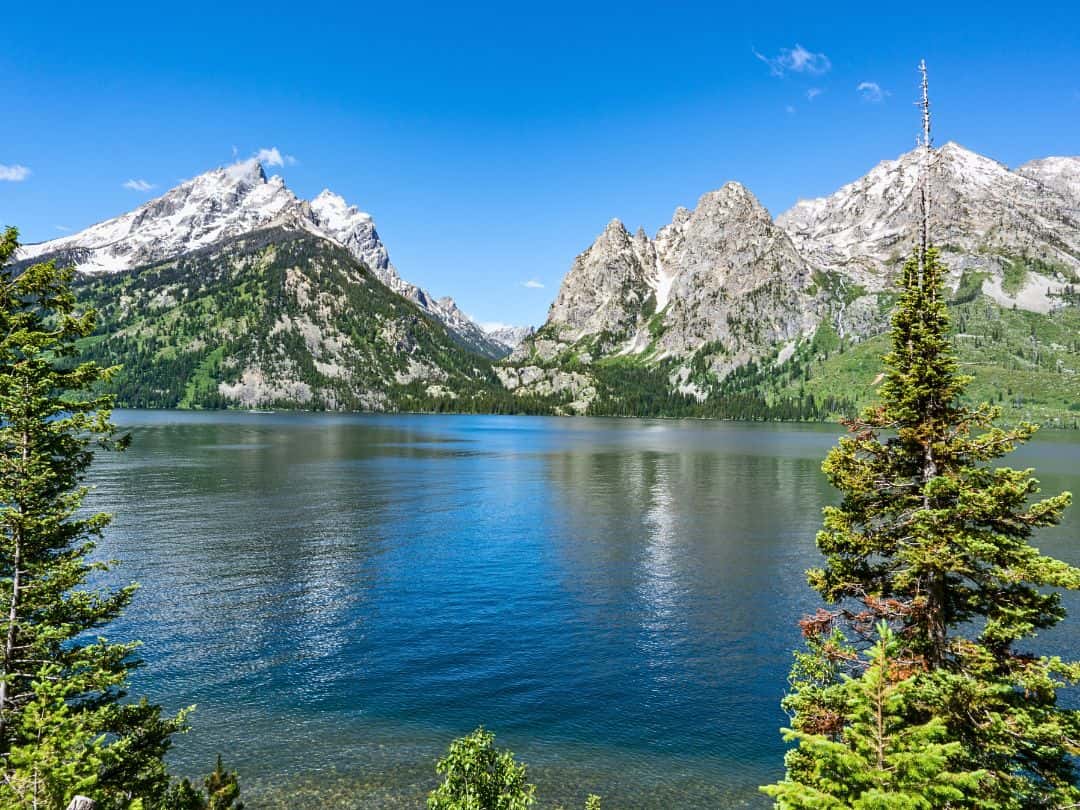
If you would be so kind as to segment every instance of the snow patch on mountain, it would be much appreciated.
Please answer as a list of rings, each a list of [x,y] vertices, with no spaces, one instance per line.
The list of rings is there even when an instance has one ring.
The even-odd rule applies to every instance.
[[[429,292],[400,278],[377,231],[372,217],[327,188],[309,202],[299,199],[276,174],[268,179],[259,160],[254,158],[209,171],[185,182],[128,213],[94,225],[82,231],[50,241],[21,246],[18,260],[55,257],[85,274],[117,273],[158,261],[170,259],[225,239],[274,225],[301,229],[344,246],[386,285],[441,322],[462,345],[492,357],[505,354],[504,345],[490,338],[447,297],[436,299]]]
[[[516,326],[498,322],[489,322],[479,324],[487,336],[506,348],[508,354],[536,331],[533,326]]]

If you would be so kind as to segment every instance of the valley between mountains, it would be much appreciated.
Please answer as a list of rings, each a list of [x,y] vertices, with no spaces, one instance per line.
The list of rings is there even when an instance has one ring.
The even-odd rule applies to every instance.
[[[899,269],[913,247],[918,159],[912,152],[885,162],[826,198],[802,201],[774,219],[747,188],[733,182],[701,196],[693,210],[681,207],[657,234],[632,233],[616,218],[573,262],[542,326],[484,331],[448,298],[437,298],[401,277],[370,216],[329,191],[304,201],[254,159],[199,175],[129,213],[64,238],[22,247],[20,264],[52,259],[77,267],[79,297],[99,311],[98,329],[83,345],[85,357],[124,366],[112,383],[120,406],[141,407],[458,411],[821,420],[843,415],[872,398]],[[961,361],[975,380],[968,394],[1001,404],[1008,418],[1076,426],[1080,410],[1080,157],[1051,157],[1013,169],[950,142],[935,152],[931,175],[933,230],[950,275],[952,321]]]

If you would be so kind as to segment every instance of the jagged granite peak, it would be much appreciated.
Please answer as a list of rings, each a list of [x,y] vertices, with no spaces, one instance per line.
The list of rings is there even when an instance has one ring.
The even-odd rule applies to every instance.
[[[677,208],[671,224],[663,227],[652,241],[640,230],[632,237],[619,220],[612,220],[588,250],[578,256],[564,280],[544,327],[515,351],[510,360],[522,363],[531,358],[546,362],[570,350],[580,359],[605,354],[646,355],[653,360],[688,357],[706,343],[722,343],[728,369],[756,356],[777,341],[791,339],[812,330],[820,318],[819,307],[813,302],[811,268],[799,255],[786,233],[774,224],[768,212],[746,188],[737,183],[730,183],[701,197],[695,209]]]
[[[965,269],[980,270],[998,277],[1005,262],[1018,258],[1035,260],[1073,272],[1080,268],[1080,211],[1064,194],[1070,186],[1065,174],[1029,164],[1026,171],[1012,171],[1003,164],[950,142],[934,152],[931,167],[931,228],[946,265],[955,271],[954,278]],[[918,190],[923,154],[918,148],[895,159],[881,162],[866,175],[827,197],[800,201],[776,220],[789,233],[798,249],[816,266],[845,273],[870,289],[885,289],[891,282],[895,269],[913,248],[920,208]]]
[[[775,220],[745,187],[733,182],[702,196],[693,210],[679,207],[651,241],[640,229],[633,237],[614,219],[591,247],[574,261],[544,326],[517,349],[499,373],[505,387],[520,395],[566,386],[566,369],[587,379],[574,381],[572,394],[578,411],[590,407],[586,392],[607,386],[611,374],[587,368],[598,360],[619,355],[664,368],[672,390],[703,400],[728,373],[754,360],[785,364],[801,346],[817,346],[816,335],[858,340],[886,329],[893,280],[904,260],[911,254],[921,212],[919,189],[925,153],[917,149],[875,166],[867,175],[826,197],[801,202]],[[1080,271],[1080,159],[1063,157],[1033,161],[1016,170],[950,142],[931,154],[932,233],[964,303],[981,293],[1004,308],[1046,313],[1074,302]],[[608,386],[602,397],[618,397]]]
[[[184,182],[162,195],[121,216],[93,225],[78,233],[45,242],[23,246],[18,254],[20,260],[58,255],[74,263],[79,271],[86,274],[117,272],[189,252],[229,237],[264,227],[291,210],[302,217],[301,203],[278,176],[268,179],[258,161],[251,160],[215,169]]]
[[[549,310],[547,324],[555,330],[561,342],[572,343],[587,335],[606,333],[623,339],[635,329],[642,309],[649,295],[649,279],[654,269],[654,255],[649,241],[639,242],[632,237],[619,219],[612,219],[590,247],[576,258]]]
[[[328,189],[324,189],[310,203],[314,220],[324,231],[332,236],[355,256],[365,263],[380,280],[393,288],[400,279],[389,258],[388,251],[378,235],[371,215],[346,202],[344,198]]]
[[[448,298],[436,299],[426,291],[400,278],[369,214],[346,202],[342,197],[326,189],[309,202],[299,199],[278,175],[267,178],[260,162],[254,158],[211,170],[185,182],[128,213],[58,239],[22,246],[18,256],[19,261],[53,258],[75,265],[79,273],[90,274],[121,272],[195,251],[226,239],[276,225],[307,231],[342,245],[355,257],[366,264],[380,281],[444,324],[461,345],[490,357],[503,356],[505,349],[489,337]]]
[[[812,331],[822,316],[809,291],[813,283],[811,267],[800,255],[785,232],[775,225],[767,210],[743,185],[733,182],[702,196],[693,212],[678,213],[672,224],[659,233],[655,242],[658,263],[657,306],[663,316],[658,336],[652,336],[651,347],[658,357],[686,357],[708,342],[724,346],[726,367],[733,368],[757,356],[774,343],[793,339]],[[643,350],[644,334],[635,341],[635,350]],[[665,293],[662,282],[670,286]]]

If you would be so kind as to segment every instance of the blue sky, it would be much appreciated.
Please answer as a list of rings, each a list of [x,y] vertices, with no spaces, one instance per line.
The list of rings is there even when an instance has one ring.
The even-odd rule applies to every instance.
[[[402,275],[439,295],[450,294],[478,320],[540,324],[568,266],[613,216],[653,234],[681,206],[732,178],[745,183],[775,215],[802,197],[826,194],[914,144],[918,59],[929,60],[938,142],[951,139],[1013,166],[1040,156],[1080,153],[1080,4],[1004,3],[926,5],[930,19],[915,19],[920,5],[757,3],[725,8],[720,3],[368,4],[157,4],[21,3],[5,10],[0,33],[0,222],[18,225],[26,242],[48,239],[126,211],[193,174],[273,146],[296,162],[276,169],[297,193],[308,198],[328,186],[371,213]],[[156,188],[124,188],[133,179]]]

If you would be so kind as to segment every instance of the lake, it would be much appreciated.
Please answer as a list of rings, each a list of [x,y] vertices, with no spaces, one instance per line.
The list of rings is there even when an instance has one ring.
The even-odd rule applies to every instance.
[[[801,572],[819,560],[813,543],[822,505],[835,498],[818,469],[838,427],[637,420],[470,416],[267,414],[118,411],[115,420],[133,434],[133,447],[125,454],[98,454],[91,506],[117,514],[99,552],[124,563],[109,576],[116,583],[138,580],[144,587],[110,636],[145,640],[135,690],[172,709],[198,703],[190,734],[180,737],[171,759],[178,771],[195,775],[209,771],[218,752],[239,772],[249,807],[416,808],[437,780],[432,766],[451,740],[483,724],[528,764],[543,806],[582,807],[587,792],[601,793],[606,809],[767,806],[755,788],[782,773],[781,699],[801,616],[818,605]],[[1036,467],[1046,492],[1080,491],[1080,434],[1048,434],[1012,457],[1011,464]],[[1065,525],[1039,535],[1037,546],[1074,563],[1080,560],[1080,509],[1073,507]],[[1078,653],[1076,618],[1070,626],[1044,635],[1039,650]]]

